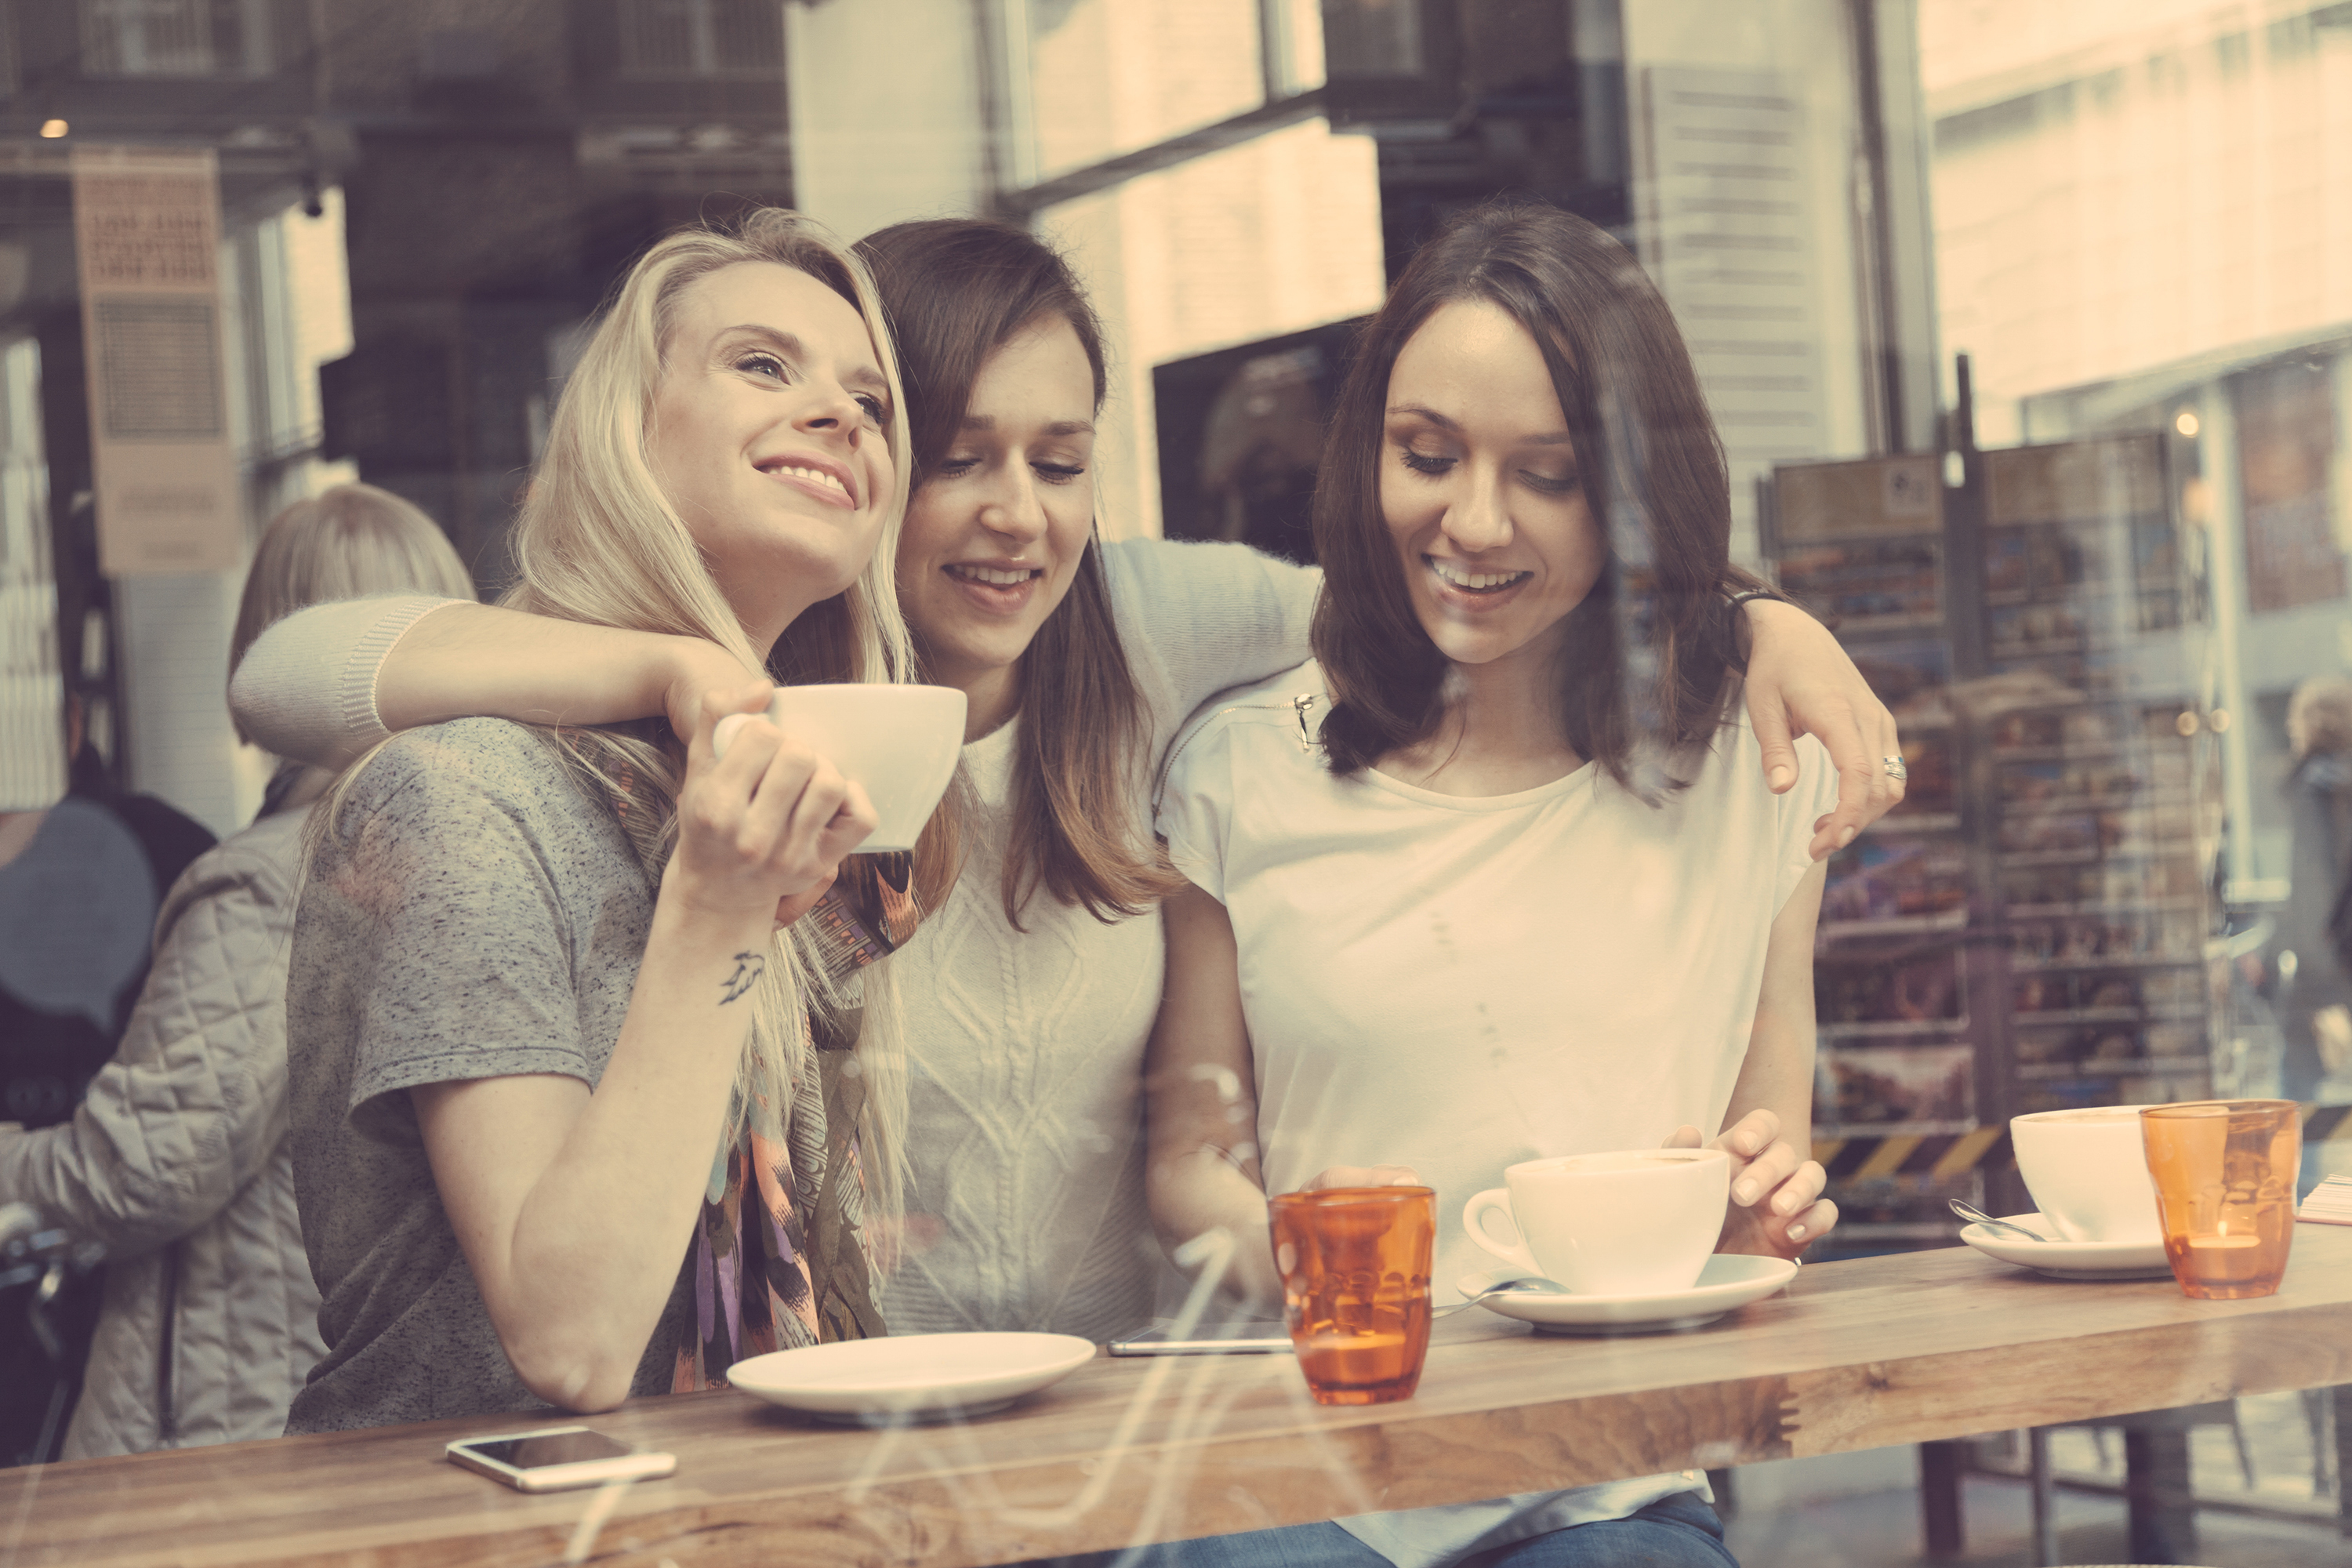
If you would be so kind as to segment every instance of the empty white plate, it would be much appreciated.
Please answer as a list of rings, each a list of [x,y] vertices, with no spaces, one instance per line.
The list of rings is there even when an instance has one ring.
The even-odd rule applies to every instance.
[[[726,1374],[730,1384],[774,1405],[830,1420],[870,1425],[981,1415],[1000,1410],[1066,1376],[1097,1353],[1092,1342],[1068,1335],[1028,1332],[964,1332],[908,1335],[829,1343],[761,1355],[735,1363]]]
[[[1491,1312],[1531,1323],[1539,1333],[1602,1336],[1678,1331],[1697,1328],[1783,1287],[1798,1272],[1795,1261],[1755,1255],[1711,1255],[1694,1287],[1679,1291],[1634,1295],[1587,1295],[1516,1290],[1478,1303]],[[1466,1298],[1520,1272],[1504,1268],[1465,1276],[1456,1286]]]
[[[2035,1242],[1991,1233],[1979,1224],[1969,1224],[1959,1232],[1961,1241],[1986,1256],[2063,1280],[2093,1281],[2170,1278],[2172,1273],[2162,1241],[2082,1243],[2057,1240]],[[2053,1238],[2058,1235],[2055,1226],[2038,1212],[2000,1218]]]

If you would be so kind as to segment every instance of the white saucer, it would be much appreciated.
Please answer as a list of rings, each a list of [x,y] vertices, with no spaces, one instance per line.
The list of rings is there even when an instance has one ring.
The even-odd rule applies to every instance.
[[[1682,1331],[1699,1328],[1784,1286],[1798,1272],[1795,1261],[1758,1256],[1719,1254],[1709,1257],[1696,1286],[1685,1290],[1653,1294],[1601,1296],[1522,1290],[1487,1299],[1480,1306],[1500,1315],[1530,1323],[1539,1334],[1608,1336]],[[1501,1269],[1469,1274],[1457,1282],[1465,1298],[1519,1274],[1517,1270]]]
[[[2173,1277],[2162,1241],[2081,1243],[2063,1241],[2033,1242],[1989,1232],[1981,1224],[1970,1224],[1959,1231],[1960,1240],[1986,1256],[2063,1281],[2101,1281]],[[2009,1222],[2055,1238],[2057,1227],[2038,1212],[2003,1217]]]
[[[725,1374],[730,1384],[772,1404],[831,1421],[865,1426],[990,1415],[1057,1381],[1097,1355],[1093,1342],[1069,1335],[1025,1332],[962,1332],[897,1336],[828,1343],[759,1355],[735,1363]]]

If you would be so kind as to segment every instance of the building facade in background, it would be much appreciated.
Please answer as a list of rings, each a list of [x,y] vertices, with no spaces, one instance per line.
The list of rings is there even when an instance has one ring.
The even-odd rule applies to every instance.
[[[1922,63],[1933,131],[1935,219],[1944,339],[1972,360],[1979,440],[1996,446],[2142,429],[2168,433],[2187,522],[2212,563],[2211,704],[2239,721],[2228,732],[2226,877],[2232,901],[2263,907],[2286,896],[2285,699],[2303,678],[2352,667],[2346,552],[2352,550],[2352,5],[2280,0],[2215,5],[2198,0],[2085,0],[2058,7],[2014,0],[1924,0]]]

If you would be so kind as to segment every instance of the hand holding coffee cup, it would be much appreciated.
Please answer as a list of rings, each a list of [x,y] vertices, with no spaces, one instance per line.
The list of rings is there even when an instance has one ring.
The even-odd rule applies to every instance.
[[[2020,1172],[2040,1212],[2063,1240],[2081,1243],[2156,1243],[2163,1237],[2154,1184],[2148,1173],[2139,1106],[2099,1107],[2032,1113],[2011,1119],[2011,1139]]]
[[[1527,1273],[1549,1278],[1578,1295],[1650,1295],[1687,1289],[1696,1284],[1722,1231],[1730,1178],[1730,1158],[1721,1149],[1661,1149],[1555,1157],[1521,1163],[1505,1169],[1506,1187],[1480,1192],[1465,1204],[1462,1220],[1474,1243]],[[1491,1211],[1508,1217],[1519,1239],[1506,1245],[1486,1227]]]
[[[782,687],[775,689],[765,720],[830,762],[847,779],[863,786],[878,817],[875,830],[859,851],[876,853],[911,849],[954,773],[962,743],[967,702],[961,691],[945,687],[872,683]],[[712,738],[717,754],[723,758],[730,742],[757,715],[737,713],[720,720]]]
[[[1794,1258],[1833,1226],[1838,1217],[1837,1205],[1821,1195],[1828,1184],[1825,1169],[1781,1138],[1779,1116],[1767,1109],[1748,1113],[1708,1146],[1722,1150],[1731,1161],[1730,1202],[1717,1251]],[[1704,1142],[1698,1129],[1685,1123],[1665,1141],[1666,1148],[1697,1148]]]
[[[843,859],[870,836],[876,815],[863,790],[819,756],[763,724],[723,760],[715,753],[714,732],[724,710],[762,700],[763,687],[737,693],[711,692],[704,710],[714,721],[698,728],[689,745],[686,775],[677,801],[677,837],[663,875],[661,898],[683,900],[688,907],[730,919],[757,913],[781,919],[822,894]]]

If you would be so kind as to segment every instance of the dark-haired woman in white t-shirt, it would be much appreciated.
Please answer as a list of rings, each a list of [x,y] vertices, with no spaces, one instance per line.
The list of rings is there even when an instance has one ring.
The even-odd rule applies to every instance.
[[[1317,661],[1219,702],[1175,750],[1158,818],[1175,864],[1195,885],[1166,905],[1170,979],[1150,1059],[1152,1208],[1166,1240],[1216,1229],[1263,1237],[1267,1192],[1419,1179],[1438,1189],[1440,1292],[1472,1261],[1454,1215],[1513,1162],[1707,1138],[1731,1153],[1733,1191],[1719,1249],[1793,1256],[1836,1219],[1809,1144],[1813,1037],[1810,954],[1823,877],[1807,845],[1838,784],[1817,743],[1800,748],[1796,787],[1776,798],[1758,779],[1758,741],[1738,716],[1736,655],[1719,633],[1730,517],[1725,463],[1672,315],[1629,256],[1597,228],[1553,209],[1490,207],[1460,217],[1423,249],[1364,335],[1328,441],[1314,523],[1328,577],[1313,630]],[[1165,1549],[1167,1563],[1317,1562],[1531,1568],[1628,1562],[1719,1566],[1731,1562],[1694,1471],[1314,1526]],[[1261,1244],[1235,1250],[1243,1285],[1265,1299],[1279,1287]]]

